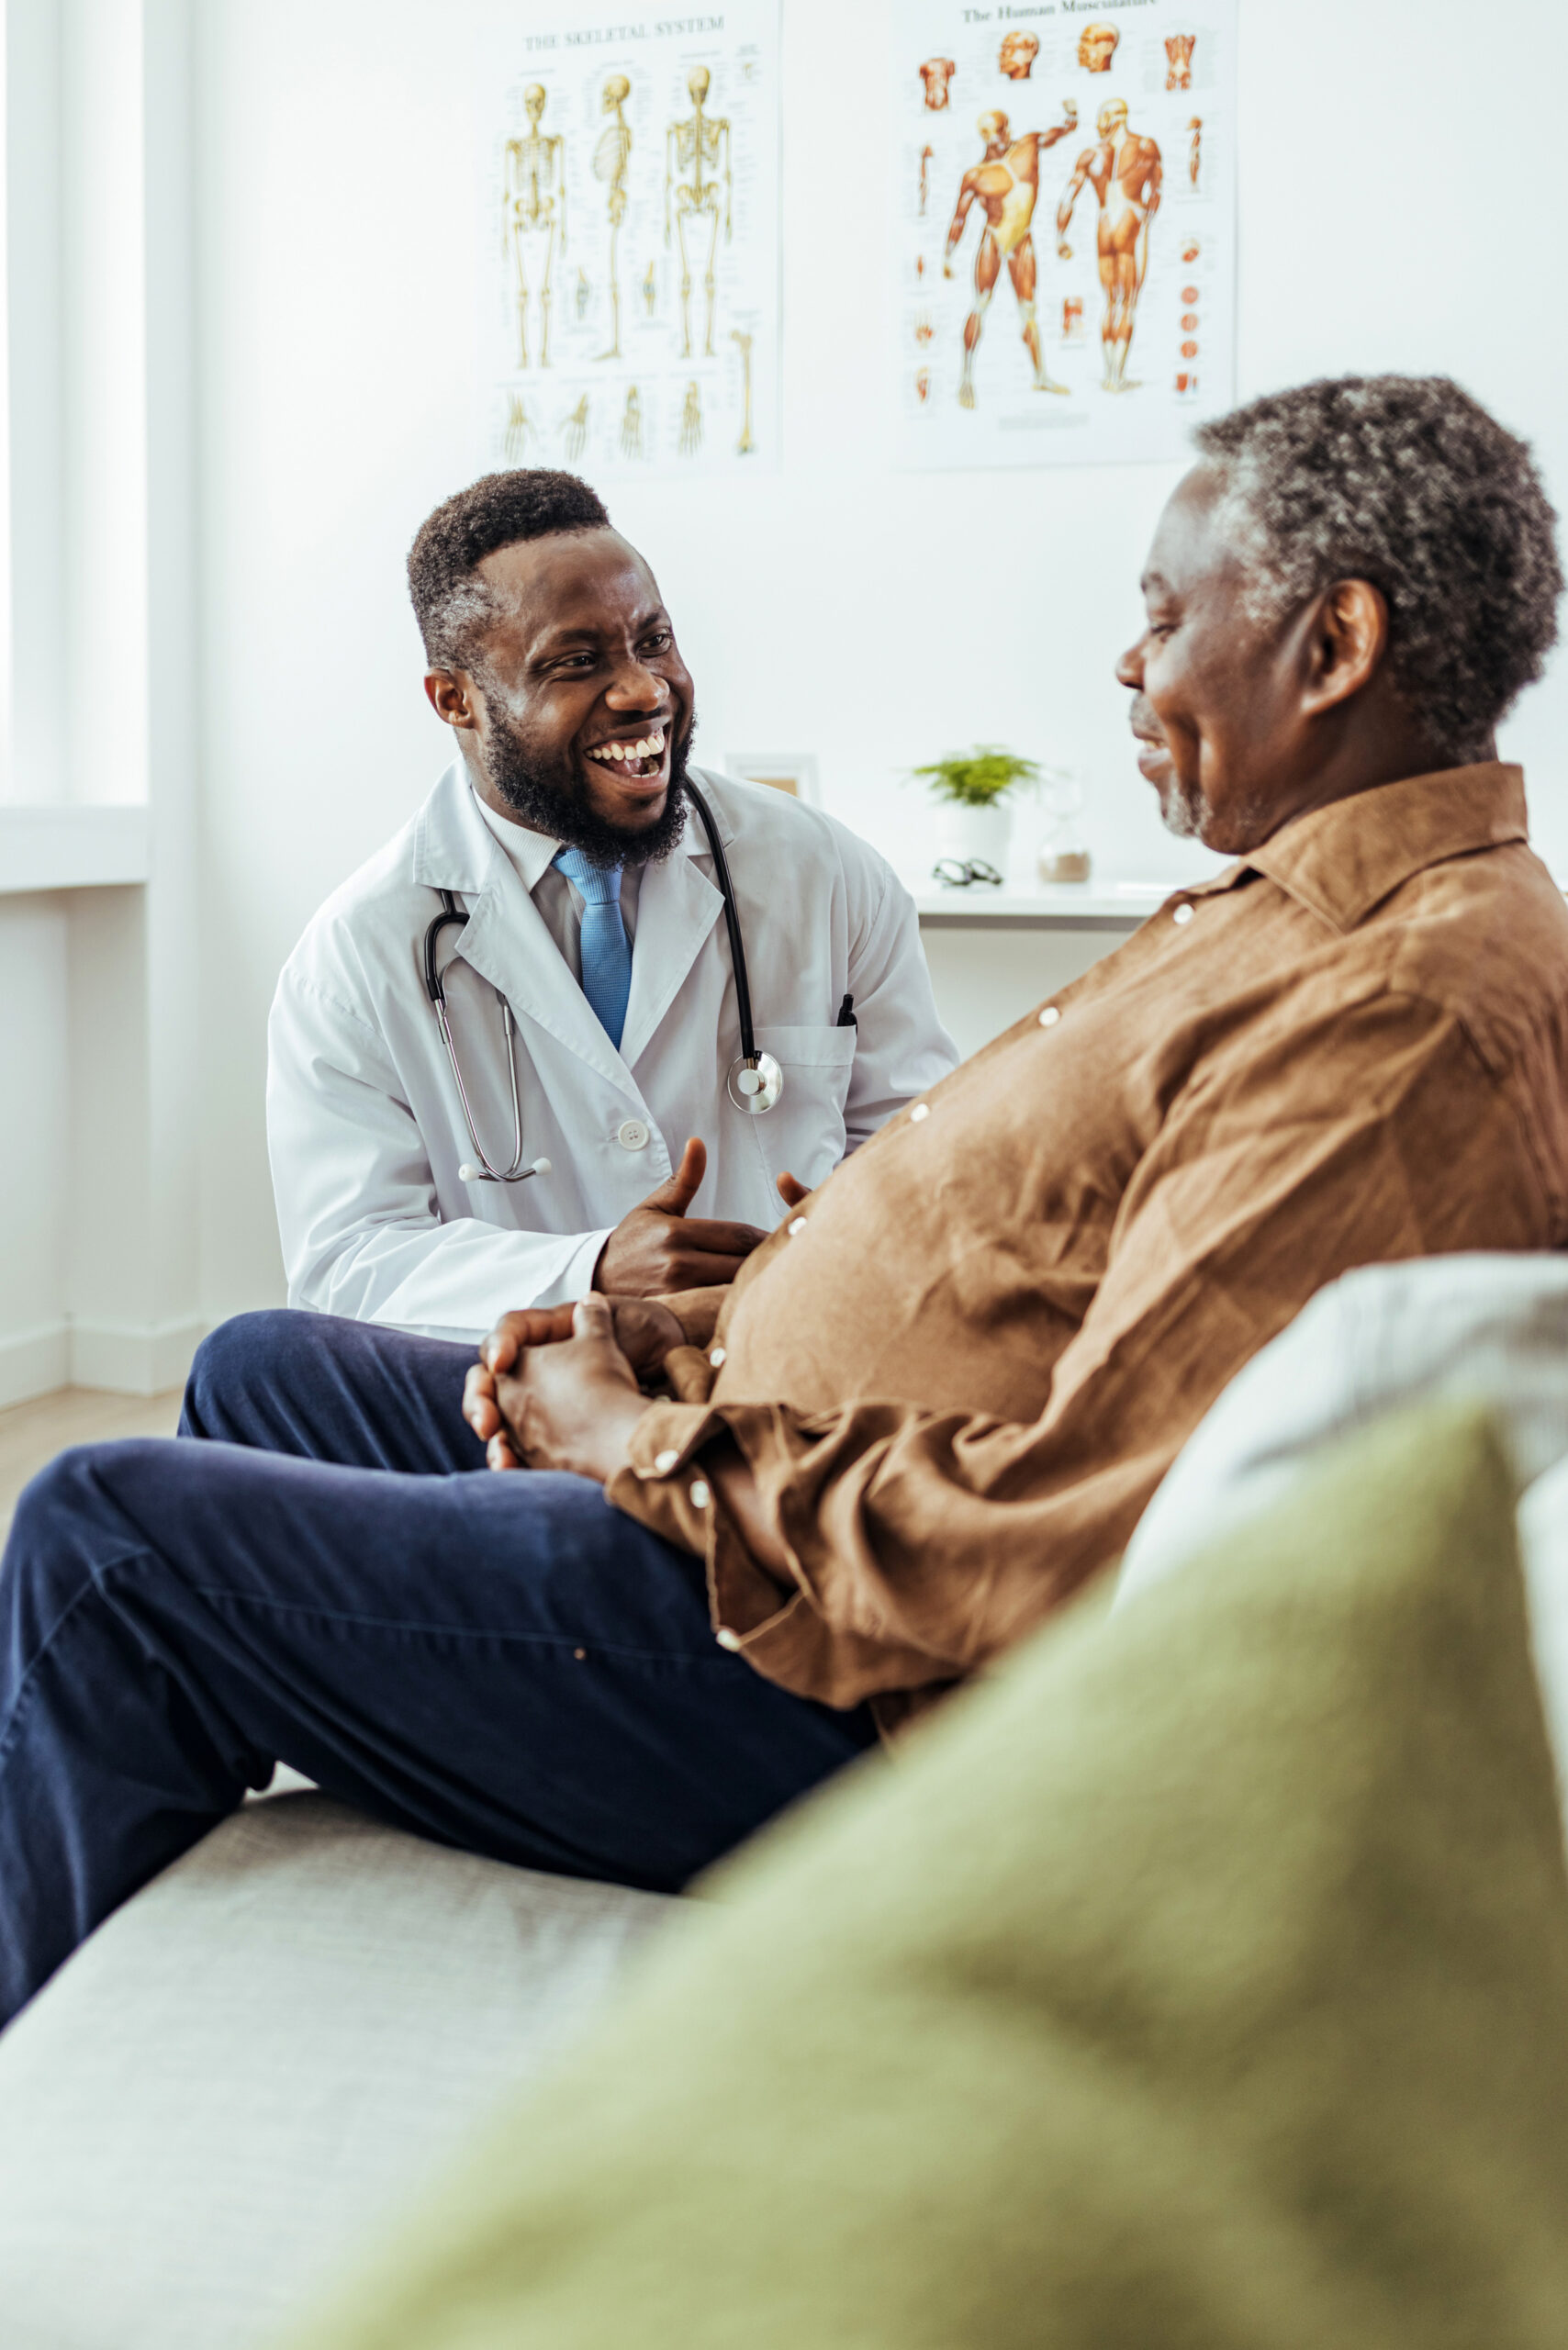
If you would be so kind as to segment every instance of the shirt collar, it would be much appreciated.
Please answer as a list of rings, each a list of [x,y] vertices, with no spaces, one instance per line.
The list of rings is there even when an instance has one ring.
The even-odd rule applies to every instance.
[[[509,819],[490,809],[475,792],[475,803],[483,821],[517,871],[531,896],[547,871],[561,845],[560,841]]]
[[[1264,875],[1341,934],[1354,929],[1379,904],[1413,876],[1453,857],[1529,839],[1523,774],[1518,766],[1487,761],[1381,785],[1297,818],[1235,866],[1190,894],[1211,894],[1230,889],[1253,873]]]

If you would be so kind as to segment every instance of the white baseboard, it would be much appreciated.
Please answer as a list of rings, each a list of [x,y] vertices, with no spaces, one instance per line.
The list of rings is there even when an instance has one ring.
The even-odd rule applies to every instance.
[[[0,1338],[0,1409],[56,1391],[69,1382],[71,1351],[69,1325],[62,1321]]]
[[[208,1326],[203,1320],[147,1326],[73,1321],[69,1334],[69,1384],[137,1395],[151,1395],[183,1385],[195,1352]]]

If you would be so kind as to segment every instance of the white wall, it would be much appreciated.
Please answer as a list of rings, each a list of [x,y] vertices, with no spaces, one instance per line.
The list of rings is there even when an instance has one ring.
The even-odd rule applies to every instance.
[[[196,890],[194,409],[191,0],[7,0],[5,13],[12,519],[9,750],[0,796],[37,805],[136,803],[152,845],[151,878],[140,886],[72,890],[50,899],[0,899],[0,965],[17,968],[6,996],[25,1016],[0,1051],[6,1148],[0,1178],[0,1396],[73,1381],[149,1391],[180,1378],[201,1326],[196,1174],[200,1152]],[[73,807],[76,842],[92,838],[84,806]]]
[[[422,512],[478,469],[468,375],[474,262],[468,32],[479,11],[450,0],[205,0],[199,60],[205,647],[205,1293],[213,1313],[277,1294],[262,1137],[263,1018],[275,968],[319,897],[412,810],[444,755],[423,705],[399,566]],[[1137,625],[1138,561],[1173,471],[1154,467],[904,478],[888,470],[881,442],[888,0],[785,0],[785,471],[738,485],[617,487],[615,517],[655,562],[699,684],[705,755],[740,744],[818,748],[829,805],[875,837],[895,842],[920,812],[895,774],[935,749],[986,736],[1078,767],[1091,783],[1092,842],[1103,865],[1181,878],[1193,855],[1164,840],[1129,758],[1113,658]],[[1448,370],[1534,438],[1551,479],[1568,486],[1562,307],[1541,274],[1549,245],[1507,225],[1556,218],[1559,167],[1552,138],[1519,124],[1520,73],[1547,92],[1568,78],[1568,18],[1553,0],[1520,0],[1505,41],[1484,40],[1471,0],[1326,0],[1309,12],[1244,0],[1241,85],[1241,394],[1326,371]],[[1568,684],[1562,667],[1510,729],[1506,748],[1530,764],[1538,838],[1568,873]]]
[[[276,967],[319,898],[415,806],[445,752],[422,700],[401,559],[422,513],[486,462],[472,438],[473,109],[468,39],[481,0],[10,0],[11,42],[54,44],[69,164],[56,217],[34,198],[25,241],[44,264],[9,294],[28,352],[58,329],[66,373],[17,380],[17,797],[151,797],[158,876],[145,903],[30,899],[0,905],[0,985],[36,1013],[0,1041],[9,1151],[0,1157],[0,1365],[68,1303],[162,1361],[159,1335],[280,1293],[261,1125],[264,1014]],[[734,485],[618,488],[614,510],[658,568],[700,688],[706,756],[739,744],[817,748],[830,806],[885,843],[918,838],[922,805],[895,776],[935,748],[991,736],[1083,772],[1101,866],[1181,878],[1195,855],[1164,840],[1130,760],[1112,661],[1137,624],[1136,572],[1172,469],[899,477],[886,467],[881,435],[888,0],[785,0],[785,472]],[[1520,128],[1520,87],[1555,88],[1568,67],[1568,21],[1552,0],[1518,0],[1503,42],[1460,0],[1327,0],[1310,13],[1242,0],[1240,393],[1320,372],[1447,369],[1535,439],[1551,481],[1568,483],[1562,311],[1549,276],[1558,167],[1551,135]],[[1561,666],[1511,727],[1506,748],[1529,765],[1538,839],[1568,874],[1567,671]],[[87,1150],[118,1139],[63,1059],[72,1037],[110,1084],[140,1069],[124,1171],[69,1195],[50,1179],[64,1135]],[[49,89],[12,127],[12,187],[52,136]],[[1018,940],[996,964],[999,1018],[1032,977]],[[108,1050],[128,985],[147,1060]],[[73,483],[59,543],[39,527],[59,464]],[[147,136],[140,163],[123,133],[147,67]],[[181,151],[181,73],[191,68],[196,156]],[[72,969],[103,990],[65,1016]],[[140,170],[149,242],[127,235]],[[199,903],[200,969],[180,960]],[[94,538],[103,510],[118,516],[103,556]]]
[[[59,896],[29,894],[0,899],[0,1001],[13,1009],[0,1025],[0,1101],[12,1108],[0,1123],[6,1143],[0,1153],[0,1407],[62,1383],[67,1374],[68,1352],[62,1309],[65,1237],[57,1204],[68,1133],[67,1058],[68,916]]]

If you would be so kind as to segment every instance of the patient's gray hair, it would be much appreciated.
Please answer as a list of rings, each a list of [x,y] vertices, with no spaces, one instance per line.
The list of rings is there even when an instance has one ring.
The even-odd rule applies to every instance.
[[[1524,687],[1539,677],[1557,636],[1556,607],[1563,584],[1555,539],[1556,516],[1529,448],[1449,378],[1383,376],[1318,381],[1264,397],[1196,430],[1196,447],[1223,485],[1224,507],[1254,576],[1249,603],[1256,618],[1272,626],[1340,578],[1363,578],[1381,589],[1389,607],[1391,676],[1437,750],[1462,760],[1487,756],[1492,732]]]

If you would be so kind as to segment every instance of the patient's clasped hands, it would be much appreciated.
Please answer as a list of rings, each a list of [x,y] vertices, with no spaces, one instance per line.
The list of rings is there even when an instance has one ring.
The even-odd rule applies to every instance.
[[[568,1471],[603,1483],[626,1461],[631,1433],[647,1403],[638,1381],[656,1377],[670,1348],[686,1341],[671,1310],[654,1301],[590,1296],[572,1304],[515,1311],[505,1315],[482,1344],[479,1360],[465,1375],[464,1416],[486,1447],[489,1468]]]
[[[628,1461],[631,1436],[648,1402],[643,1389],[658,1378],[669,1351],[688,1341],[673,1311],[655,1298],[591,1295],[572,1304],[517,1310],[506,1314],[484,1341],[465,1382],[464,1417],[486,1448],[487,1467],[498,1472],[522,1468],[569,1472],[604,1483]],[[787,1211],[808,1196],[807,1189],[786,1171],[776,1183]]]

